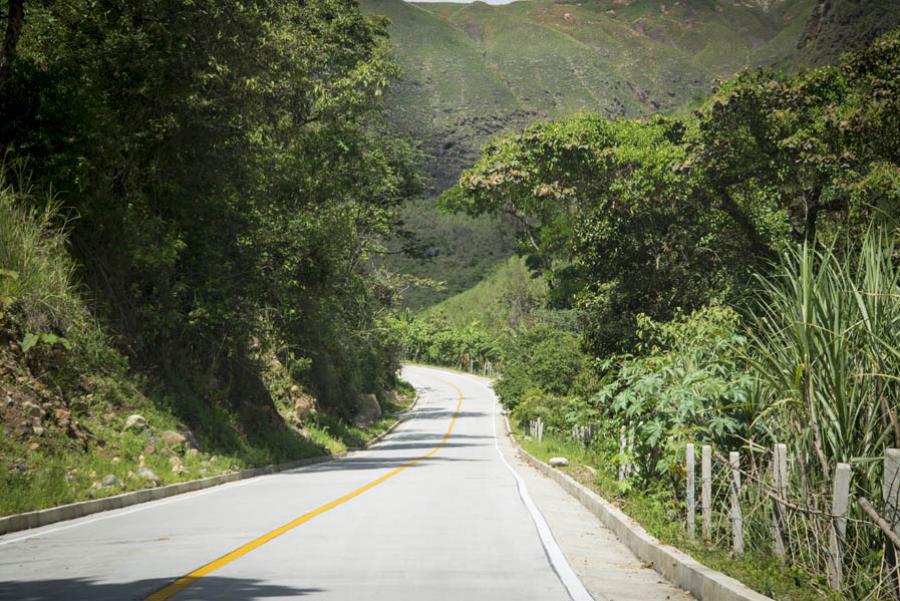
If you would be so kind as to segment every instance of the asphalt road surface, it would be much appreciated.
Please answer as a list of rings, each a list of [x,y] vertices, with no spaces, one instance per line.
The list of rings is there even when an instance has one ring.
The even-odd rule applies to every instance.
[[[493,394],[481,379],[422,367],[406,367],[403,376],[418,388],[421,396],[412,416],[378,445],[340,460],[244,481],[0,537],[0,600],[202,599],[431,600],[587,600],[592,598],[561,552],[548,525],[529,494],[521,469],[499,445],[497,405]]]

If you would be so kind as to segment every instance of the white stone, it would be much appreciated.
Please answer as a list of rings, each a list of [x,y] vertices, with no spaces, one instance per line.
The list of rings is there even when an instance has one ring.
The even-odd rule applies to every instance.
[[[146,428],[148,424],[145,418],[138,414],[134,414],[129,416],[126,420],[125,425],[126,430],[132,430],[140,431]]]
[[[159,481],[159,477],[149,468],[145,466],[140,466],[137,471],[137,475],[141,478],[148,481],[154,482],[154,483]]]

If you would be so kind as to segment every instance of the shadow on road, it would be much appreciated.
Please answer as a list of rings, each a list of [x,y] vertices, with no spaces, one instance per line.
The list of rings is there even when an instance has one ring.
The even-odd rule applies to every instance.
[[[403,466],[413,460],[420,458],[421,454],[385,457],[362,457],[346,458],[325,463],[307,469],[302,473],[311,473],[336,471],[359,470],[391,469]],[[410,467],[419,467],[438,462],[464,462],[481,461],[473,459],[461,459],[442,456],[431,456]],[[429,445],[422,448],[431,449],[436,445]]]
[[[392,433],[388,441],[431,441],[434,446],[444,437],[444,433],[437,433],[412,431],[408,432]],[[496,437],[492,435],[481,435],[459,434],[455,432],[451,434],[451,439],[456,440],[456,439],[471,440],[477,439],[492,440]],[[381,444],[372,448],[382,448]]]
[[[139,600],[171,583],[176,577],[169,579],[147,579],[130,582],[111,583],[82,578],[26,581],[0,581],[0,600],[35,601],[114,601]],[[178,594],[177,599],[181,601],[219,600],[226,601],[244,601],[273,598],[295,598],[322,591],[315,588],[305,588],[268,584],[258,580],[209,576],[198,580]]]
[[[481,417],[491,415],[490,413],[478,411],[460,411],[457,415],[455,410],[449,409],[434,408],[414,410],[414,420],[435,419],[450,419],[456,414],[459,420],[471,417]]]

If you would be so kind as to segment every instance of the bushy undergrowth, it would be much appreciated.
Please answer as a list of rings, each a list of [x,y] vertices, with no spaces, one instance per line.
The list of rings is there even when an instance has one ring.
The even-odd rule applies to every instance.
[[[110,336],[89,311],[75,284],[75,265],[68,255],[66,231],[53,203],[38,211],[32,199],[0,182],[0,514],[15,513],[143,488],[203,477],[252,466],[272,464],[325,453],[339,453],[363,443],[389,426],[414,395],[407,385],[399,387],[401,396],[384,395],[384,416],[367,427],[353,426],[340,416],[323,410],[301,421],[301,429],[294,428],[288,392],[309,365],[301,361],[287,369],[279,362],[260,363],[265,393],[281,400],[285,416],[252,404],[239,407],[210,400],[208,391],[182,390],[174,392],[131,368],[126,357],[113,347]],[[184,445],[164,443],[163,433],[189,433],[197,444],[196,452]],[[146,428],[126,429],[126,418],[136,414],[147,420]],[[152,480],[139,475],[140,468],[146,468],[155,476]]]
[[[0,165],[0,310],[14,308],[31,330],[51,329],[62,330],[74,322],[83,322],[85,313],[74,292],[72,283],[75,266],[66,250],[66,235],[57,212],[57,206],[52,199],[39,203],[31,202],[29,197],[32,192],[27,182],[22,184],[18,193],[7,181],[4,168]]]

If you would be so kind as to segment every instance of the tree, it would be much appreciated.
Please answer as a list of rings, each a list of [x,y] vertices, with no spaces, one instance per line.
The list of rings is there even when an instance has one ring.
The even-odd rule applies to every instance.
[[[371,365],[385,365],[379,354],[389,350],[377,340],[377,315],[385,299],[368,262],[371,249],[391,225],[394,208],[417,188],[416,155],[408,143],[389,134],[381,121],[381,98],[397,71],[388,57],[384,20],[363,16],[351,0],[315,0],[303,3],[263,0],[249,5],[231,0],[200,2],[84,2],[36,4],[25,19],[18,58],[0,90],[0,144],[28,160],[42,187],[57,191],[66,211],[75,216],[71,243],[100,314],[110,321],[138,364],[177,382],[200,373],[212,396],[227,396],[235,383],[256,378],[250,346],[262,344],[312,358],[311,383],[326,403],[341,403],[363,388],[381,385],[390,374],[365,382],[360,374]]]
[[[11,69],[11,64],[14,59],[23,24],[25,12],[25,4],[24,0],[7,0],[7,7],[5,32],[0,50],[0,84],[7,76]]]

